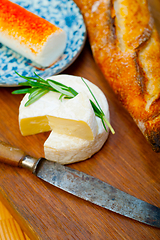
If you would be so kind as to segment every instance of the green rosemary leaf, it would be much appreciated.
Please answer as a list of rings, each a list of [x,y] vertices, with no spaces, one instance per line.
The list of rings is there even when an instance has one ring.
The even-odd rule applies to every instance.
[[[35,80],[37,80],[42,81],[40,82],[46,83],[46,80],[45,80],[39,76],[39,75],[34,72],[34,74],[39,78]]]
[[[37,79],[36,77],[32,77],[24,76],[20,75],[19,73],[15,71],[16,74],[22,78],[26,80],[32,80],[30,79],[34,80],[38,80]]]
[[[74,96],[78,95],[78,91],[77,93],[73,88],[69,87],[68,88],[69,90]]]
[[[103,116],[101,119],[103,126],[107,133],[107,129],[105,123]]]
[[[30,86],[40,88],[46,88],[49,89],[47,88],[53,89],[49,86],[39,82],[31,81],[30,84]]]
[[[31,90],[30,94],[28,98],[30,99],[34,99],[37,95],[38,94],[42,91],[44,91],[38,88],[31,88]]]
[[[100,118],[101,118],[102,123],[106,131],[107,131],[105,124],[106,123],[111,131],[113,135],[114,133],[115,135],[115,132],[111,125],[105,116],[105,115],[98,102],[96,98],[86,82],[85,82],[83,78],[82,79],[82,80],[85,84],[89,90],[97,105],[97,107],[92,101],[91,99],[90,101],[92,106],[95,112],[95,115],[99,117]]]
[[[24,86],[29,86],[33,88],[36,87],[36,88],[40,88],[45,89],[43,88],[51,90],[53,89],[49,86],[45,84],[38,82],[30,80],[26,80],[28,81],[26,82],[19,83],[19,85]]]
[[[66,95],[62,94],[61,94],[59,98],[59,100],[63,100],[61,99]]]
[[[81,78],[82,80],[85,84],[90,92],[96,103],[102,113],[104,114],[98,102],[93,93],[86,82],[85,82],[83,78]]]
[[[64,95],[68,96],[69,97],[74,97],[74,95],[67,90],[63,90],[63,87],[58,86],[54,83],[52,81],[48,80],[49,85],[58,92],[63,94]]]
[[[105,115],[100,106],[98,102],[93,93],[86,82],[85,82],[83,78],[81,78],[83,82],[84,82],[88,89],[95,101],[97,105],[97,106],[94,104],[92,100],[90,100],[91,103],[94,108],[96,108],[96,110],[100,115],[104,116]]]
[[[26,86],[31,86],[31,83],[28,81],[24,82],[22,82],[17,85]]]
[[[50,91],[48,90],[44,89],[46,90],[38,90],[40,91],[37,90],[35,94],[34,93],[32,97],[29,97],[29,100],[25,103],[25,107],[26,107],[30,105],[39,99],[44,95]]]
[[[64,99],[69,99],[74,98],[69,96],[64,96]]]
[[[63,84],[52,79],[48,79],[46,80],[47,82],[50,81],[54,83],[54,84],[59,85],[65,88],[69,88],[67,86]]]
[[[37,86],[42,87],[46,87],[47,88],[48,87],[48,83],[47,82],[43,82],[38,80],[37,81],[33,80],[28,81],[30,82],[30,84],[34,85],[32,86],[36,86],[39,87]]]
[[[96,114],[100,116],[101,116],[101,111],[99,109],[91,99],[90,102],[95,113]]]
[[[113,134],[115,134],[115,132],[110,123],[105,116],[104,114],[103,119],[105,121],[112,133]]]
[[[29,86],[44,87],[48,87],[48,85],[45,80],[40,77],[34,72],[34,74],[38,77],[31,77],[23,76],[19,74],[16,72],[18,75],[28,81],[19,83],[19,85],[24,86]]]
[[[12,94],[23,94],[30,93],[32,89],[30,88],[24,88],[26,89],[21,89],[13,91]]]

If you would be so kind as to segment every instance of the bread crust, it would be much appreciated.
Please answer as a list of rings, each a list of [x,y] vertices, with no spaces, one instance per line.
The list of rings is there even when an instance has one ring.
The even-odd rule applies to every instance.
[[[158,34],[146,0],[113,0],[75,0],[83,15],[87,27],[89,39],[94,58],[105,77],[113,89],[116,95],[123,105],[128,111],[152,147],[154,151],[159,152],[160,150],[160,42]]]

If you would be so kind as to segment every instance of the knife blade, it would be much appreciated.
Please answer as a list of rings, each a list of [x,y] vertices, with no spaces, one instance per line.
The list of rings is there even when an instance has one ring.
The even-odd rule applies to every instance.
[[[85,200],[109,210],[124,216],[146,224],[155,227],[160,228],[160,208],[146,202],[135,197],[112,186],[107,183],[100,180],[94,177],[79,171],[71,168],[49,160],[42,158],[37,159],[28,155],[21,150],[10,145],[0,141],[0,162],[16,166],[22,167],[31,171],[35,175],[39,178],[75,196]]]

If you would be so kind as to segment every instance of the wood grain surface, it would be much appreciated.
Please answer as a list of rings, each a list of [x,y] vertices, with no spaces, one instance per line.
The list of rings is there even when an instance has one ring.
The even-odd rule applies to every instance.
[[[1,201],[0,204],[0,240],[30,240],[27,235],[23,232],[19,225],[15,220],[13,217],[5,207],[2,203]]]
[[[48,184],[43,182],[26,170],[8,166],[4,164],[0,164],[0,199],[7,208],[12,214],[21,227],[32,240],[39,239],[43,240],[56,239],[61,240],[66,239],[75,240],[79,240],[132,239],[151,239],[160,240],[160,229],[154,228],[119,215],[73,196]],[[86,78],[100,87],[105,94],[109,103],[111,119],[111,123],[116,133],[115,135],[110,134],[108,139],[103,148],[90,159],[70,165],[70,167],[84,172],[100,179],[136,197],[154,205],[160,208],[160,154],[153,152],[151,148],[129,115],[116,99],[114,94],[100,71],[94,62],[88,41],[87,41],[82,52],[76,61],[66,70],[62,73],[81,76]],[[11,92],[17,88],[9,88],[0,87],[0,139],[22,149],[22,150],[35,157],[39,157],[44,156],[43,148],[43,144],[50,133],[45,133],[24,137],[20,133],[18,123],[18,108],[23,95],[12,95]],[[159,0],[154,1],[158,3]]]

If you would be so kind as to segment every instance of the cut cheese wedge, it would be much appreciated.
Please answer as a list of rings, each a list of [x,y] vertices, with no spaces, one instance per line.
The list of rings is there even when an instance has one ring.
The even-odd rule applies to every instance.
[[[21,102],[19,110],[19,123],[21,132],[24,136],[52,130],[51,134],[44,144],[44,152],[47,159],[59,162],[62,164],[66,164],[84,160],[88,158],[101,149],[107,138],[110,130],[106,127],[109,130],[106,132],[100,118],[96,117],[90,102],[90,99],[94,101],[93,97],[80,77],[65,75],[56,75],[49,78],[71,87],[79,93],[77,96],[71,99],[67,99],[59,100],[60,94],[55,92],[49,92],[32,104],[27,107],[24,106],[28,99],[28,94],[25,95]],[[85,80],[95,96],[105,115],[109,122],[109,109],[107,100],[103,93],[97,86],[85,79]]]
[[[0,0],[0,42],[17,52],[29,59],[33,61],[43,67],[46,67],[52,64],[61,56],[64,51],[66,44],[66,39],[67,39],[65,31],[44,19],[30,12],[18,5],[7,0]]]
[[[108,133],[103,131],[98,133],[93,141],[89,141],[84,139],[74,137],[65,135],[63,134],[58,134],[52,131],[50,135],[46,141],[45,140],[44,146],[45,158],[53,161],[58,162],[61,164],[70,164],[76,162],[85,160],[89,158],[101,149],[107,139],[108,135]]]
[[[32,135],[39,133],[44,132],[50,131],[51,129],[49,125],[47,116],[45,115],[41,116],[31,117],[29,117],[20,119],[20,128],[21,132],[23,136]],[[20,118],[21,118],[21,114],[22,116],[23,114],[24,113],[20,114]]]

